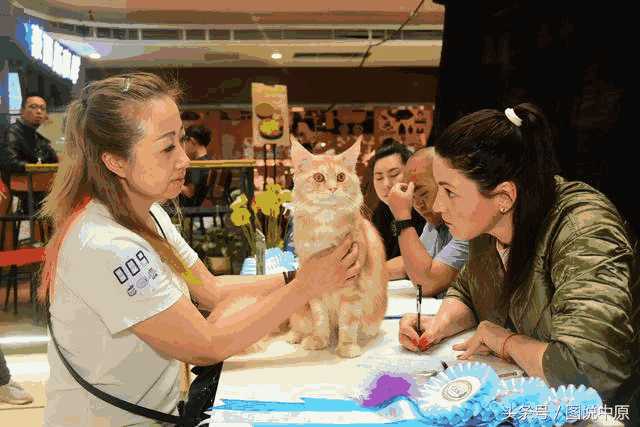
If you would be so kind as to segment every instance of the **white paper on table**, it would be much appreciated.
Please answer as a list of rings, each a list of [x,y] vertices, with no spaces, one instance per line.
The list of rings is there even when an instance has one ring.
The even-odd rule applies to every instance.
[[[388,317],[397,317],[409,313],[416,313],[417,308],[416,305],[416,297],[403,297],[397,296],[399,297],[389,298],[387,309],[385,316]],[[435,315],[439,309],[442,303],[442,299],[428,298],[422,298],[421,313],[424,315]]]
[[[402,279],[404,280],[393,280],[388,282],[388,291],[393,294],[402,295],[416,295],[416,288],[410,280]]]

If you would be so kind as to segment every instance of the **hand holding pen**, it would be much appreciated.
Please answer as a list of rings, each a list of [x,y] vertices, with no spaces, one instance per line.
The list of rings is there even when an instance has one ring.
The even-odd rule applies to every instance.
[[[422,335],[423,330],[422,330],[420,322],[421,322],[421,313],[422,291],[422,287],[421,285],[417,285],[417,297],[416,295],[417,302],[416,300],[417,308],[417,316],[416,331],[419,336]]]

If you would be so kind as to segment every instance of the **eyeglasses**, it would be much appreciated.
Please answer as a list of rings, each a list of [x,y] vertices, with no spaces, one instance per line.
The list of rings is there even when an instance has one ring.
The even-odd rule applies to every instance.
[[[40,110],[44,112],[48,111],[46,105],[43,105],[31,104],[26,107],[32,110]]]

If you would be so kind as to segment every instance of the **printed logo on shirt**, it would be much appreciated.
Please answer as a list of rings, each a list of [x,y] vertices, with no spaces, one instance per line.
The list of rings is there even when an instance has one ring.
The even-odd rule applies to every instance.
[[[140,290],[144,288],[149,285],[149,279],[143,275],[137,279],[135,283],[135,287]]]
[[[113,270],[114,275],[120,284],[127,287],[127,293],[129,296],[133,296],[137,293],[136,288],[141,289],[145,288],[149,283],[149,279],[153,279],[158,276],[156,270],[152,267],[147,268],[146,277],[145,274],[140,275],[135,282],[135,285],[127,283],[137,277],[145,266],[149,265],[149,259],[143,250],[139,250],[134,257],[127,259],[124,263]]]
[[[154,280],[158,275],[157,271],[152,267],[151,267],[146,271],[147,276],[150,280]]]

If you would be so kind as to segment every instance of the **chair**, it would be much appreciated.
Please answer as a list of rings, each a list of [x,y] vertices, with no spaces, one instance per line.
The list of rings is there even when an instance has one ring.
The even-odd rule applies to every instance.
[[[201,206],[191,207],[184,207],[181,209],[184,218],[190,218],[190,223],[186,231],[187,235],[187,240],[191,246],[193,242],[193,223],[197,217],[200,221],[200,228],[204,233],[204,218],[210,217],[213,218],[219,218],[221,224],[224,224],[224,216],[230,212],[229,206],[231,202],[230,189],[232,178],[231,170],[227,169],[210,169],[207,178],[207,186],[209,190],[206,197]]]
[[[0,251],[0,269],[7,267],[10,268],[9,278],[5,297],[4,310],[7,311],[11,292],[13,289],[13,296],[14,314],[17,314],[18,298],[18,267],[28,265],[36,264],[44,261],[45,253],[45,248],[21,248],[23,249],[8,250]],[[30,302],[35,305],[35,296],[37,285],[37,272],[30,272]],[[3,221],[5,217],[0,217]]]
[[[0,285],[2,281],[5,267],[9,269],[8,275],[4,309],[7,310],[11,292],[13,291],[14,311],[17,315],[18,283],[18,267],[40,263],[44,257],[44,245],[48,239],[47,230],[43,221],[36,216],[33,196],[34,192],[47,192],[53,179],[53,174],[16,174],[9,179],[9,184],[6,189],[7,199],[0,214]],[[26,199],[32,201],[31,205],[13,211],[11,203],[14,195],[23,193],[23,200],[26,192]],[[28,238],[21,241],[19,233],[21,224],[26,222],[30,223],[30,234]],[[34,304],[35,286],[35,273],[30,271],[30,299]],[[33,230],[32,225],[37,225],[37,229]],[[41,247],[33,247],[37,244]]]
[[[28,221],[30,224],[30,235],[27,241],[31,243],[38,241],[45,243],[48,240],[46,223],[37,217],[34,194],[48,192],[54,177],[54,173],[44,173],[30,174],[15,174],[11,176],[7,189],[9,202],[6,207],[0,214],[7,216],[15,216],[14,227],[19,228],[23,221]],[[2,229],[0,233],[2,240],[2,249],[6,249],[6,225],[9,219],[5,219],[2,224]],[[14,196],[21,196],[17,211],[13,212],[11,202]],[[32,201],[30,205],[22,206],[22,200],[25,199]],[[21,245],[17,242],[16,244],[9,243],[10,247],[15,248]],[[13,236],[19,236],[15,232]]]

